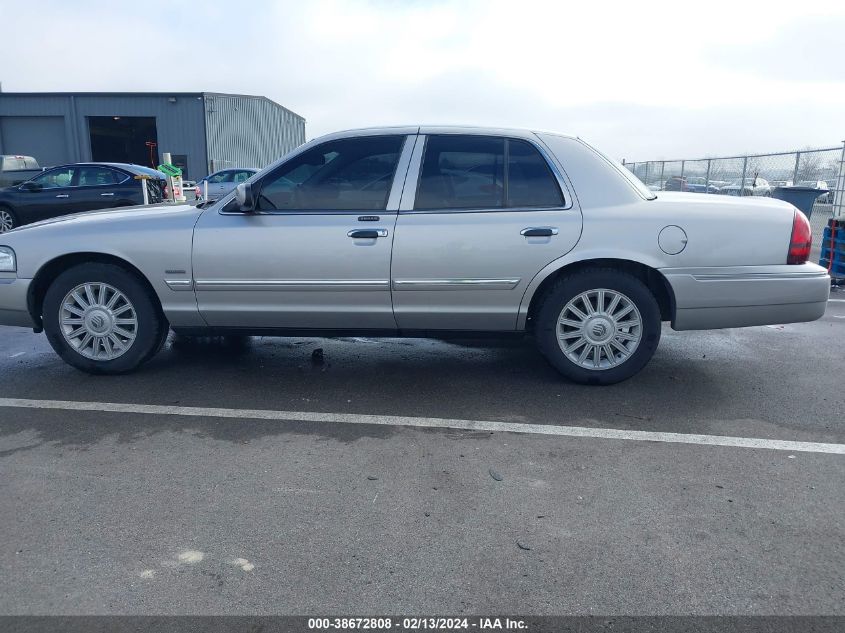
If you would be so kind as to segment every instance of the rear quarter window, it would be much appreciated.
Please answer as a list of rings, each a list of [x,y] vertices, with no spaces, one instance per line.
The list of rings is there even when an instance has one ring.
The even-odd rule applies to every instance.
[[[508,207],[558,207],[563,206],[564,202],[559,186],[546,160],[532,144],[524,140],[508,139],[507,144],[508,164],[507,177]]]

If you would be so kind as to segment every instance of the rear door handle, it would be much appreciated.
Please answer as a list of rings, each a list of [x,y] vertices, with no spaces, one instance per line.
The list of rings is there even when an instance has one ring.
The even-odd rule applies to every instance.
[[[112,193],[102,193],[99,195],[104,196],[113,196],[116,194]]]
[[[67,194],[59,194],[54,197],[58,198],[69,198],[69,195]]]
[[[386,237],[388,233],[387,229],[355,229],[350,231],[346,234],[351,238],[368,239],[373,239],[381,237]]]
[[[558,228],[554,227],[528,227],[521,230],[520,234],[525,237],[550,237],[559,233]]]

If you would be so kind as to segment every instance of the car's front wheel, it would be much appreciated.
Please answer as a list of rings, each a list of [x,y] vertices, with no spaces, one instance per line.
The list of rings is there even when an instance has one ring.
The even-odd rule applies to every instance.
[[[641,280],[629,274],[613,269],[596,268],[583,270],[566,276],[557,281],[545,295],[536,317],[535,335],[540,350],[553,366],[566,377],[581,384],[607,385],[626,380],[640,371],[654,354],[660,339],[661,327],[660,309],[653,294]]]
[[[117,374],[131,371],[150,358],[159,350],[169,328],[162,315],[156,299],[137,276],[116,265],[100,263],[90,263],[72,267],[57,277],[47,290],[43,306],[43,325],[50,344],[63,360],[80,370],[96,374]]]
[[[9,208],[4,206],[0,206],[0,233],[5,233],[17,227],[17,220],[13,211]]]

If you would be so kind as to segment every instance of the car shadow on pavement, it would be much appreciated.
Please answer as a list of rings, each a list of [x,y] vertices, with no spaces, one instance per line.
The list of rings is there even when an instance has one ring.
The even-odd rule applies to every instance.
[[[17,372],[0,396],[185,406],[433,417],[648,430],[678,430],[677,417],[695,418],[695,433],[713,430],[700,421],[712,416],[714,400],[722,389],[705,365],[692,363],[683,355],[661,347],[652,363],[632,380],[609,387],[588,387],[567,382],[550,367],[529,341],[509,341],[494,346],[470,341],[457,343],[428,340],[348,338],[338,339],[289,339],[230,337],[171,337],[165,350],[138,372],[121,376],[90,376],[66,366],[56,359],[37,358],[42,380],[33,385],[19,385]],[[398,430],[391,426],[242,419],[6,408],[0,438],[5,438],[0,457],[45,444],[82,449],[108,439],[122,444],[164,433],[182,433],[244,445],[268,436],[284,434],[314,435],[322,440],[352,443],[361,438],[388,438]],[[460,439],[470,432],[454,430],[446,432]]]

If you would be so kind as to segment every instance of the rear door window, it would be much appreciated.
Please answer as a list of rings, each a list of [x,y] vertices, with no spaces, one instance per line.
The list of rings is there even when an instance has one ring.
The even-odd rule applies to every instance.
[[[428,137],[415,203],[415,209],[486,209],[504,207],[504,138],[473,135],[436,135]]]
[[[427,141],[415,202],[415,210],[455,210],[468,209],[489,210],[509,208],[561,207],[564,203],[560,188],[546,160],[532,144],[524,140],[474,135],[432,135]]]
[[[104,186],[116,184],[122,181],[123,177],[112,169],[94,166],[86,166],[79,169],[79,173],[78,186]]]

